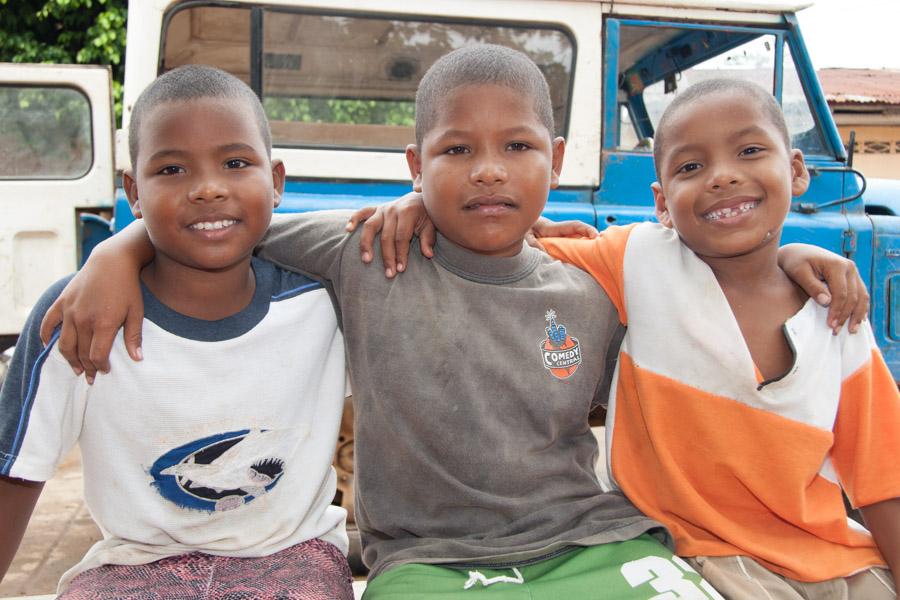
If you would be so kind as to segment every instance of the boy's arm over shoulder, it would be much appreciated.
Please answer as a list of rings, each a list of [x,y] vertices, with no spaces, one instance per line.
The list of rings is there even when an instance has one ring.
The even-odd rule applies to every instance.
[[[869,323],[864,320],[857,335],[843,332],[842,379],[840,401],[834,427],[834,441],[831,453],[832,460],[840,481],[852,504],[857,507],[866,506],[900,496],[900,470],[896,466],[900,450],[900,395],[893,377],[876,345]]]
[[[289,215],[275,214],[266,235],[257,247],[257,255],[286,269],[303,273],[317,279],[335,282],[339,278],[341,258],[348,240],[347,224],[352,212],[347,210],[319,211]]]
[[[554,238],[541,238],[540,242],[551,256],[580,268],[592,275],[604,289],[618,311],[621,322],[627,324],[627,317],[624,296],[624,259],[627,242],[636,224],[625,226],[612,226],[602,231],[599,237],[592,239]]]

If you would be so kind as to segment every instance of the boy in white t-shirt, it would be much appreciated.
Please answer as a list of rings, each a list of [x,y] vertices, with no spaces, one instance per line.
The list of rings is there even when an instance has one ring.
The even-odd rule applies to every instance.
[[[134,214],[145,222],[156,256],[140,273],[145,304],[143,362],[130,361],[120,335],[109,358],[117,367],[89,385],[61,357],[56,337],[43,349],[37,331],[45,311],[62,290],[65,280],[48,289],[30,316],[0,396],[0,575],[13,557],[42,486],[76,442],[83,456],[86,502],[104,537],[60,581],[61,598],[184,597],[269,597],[330,600],[352,598],[344,510],[332,504],[337,478],[331,465],[346,388],[344,345],[329,296],[319,283],[252,256],[253,249],[265,233],[284,187],[284,165],[270,157],[271,137],[260,101],[244,83],[223,71],[194,65],[167,72],[145,90],[134,107],[130,135],[133,170],[124,174],[124,186]]]

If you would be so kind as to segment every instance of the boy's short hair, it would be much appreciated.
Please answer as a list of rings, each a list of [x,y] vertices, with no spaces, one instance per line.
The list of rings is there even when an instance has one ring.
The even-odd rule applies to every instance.
[[[129,150],[132,166],[136,166],[139,144],[139,132],[143,118],[148,112],[162,103],[195,100],[207,98],[242,100],[249,104],[266,148],[267,155],[271,155],[271,133],[265,111],[259,99],[249,86],[236,77],[224,71],[210,66],[192,64],[182,66],[167,72],[156,79],[141,93],[134,105],[128,130]]]
[[[706,96],[721,93],[742,93],[746,100],[759,106],[765,116],[778,131],[787,149],[791,149],[791,141],[784,115],[783,110],[771,92],[756,84],[741,79],[715,78],[693,84],[680,94],[675,97],[665,110],[656,128],[653,153],[657,177],[660,177],[660,165],[662,154],[667,142],[666,138],[668,124],[680,109]],[[711,123],[710,127],[715,127],[715,123]]]
[[[434,126],[441,103],[454,88],[466,85],[491,84],[504,86],[532,97],[535,114],[553,137],[555,131],[551,97],[548,83],[537,65],[523,53],[503,46],[488,44],[478,44],[457,49],[443,56],[430,67],[422,78],[417,91],[415,111],[416,119],[415,128],[416,142],[420,147],[425,136]]]

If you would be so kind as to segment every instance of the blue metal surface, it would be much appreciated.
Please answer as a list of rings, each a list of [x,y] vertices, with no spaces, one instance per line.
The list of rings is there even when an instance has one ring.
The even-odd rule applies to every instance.
[[[80,225],[80,252],[79,269],[88,258],[96,245],[108,238],[113,234],[111,222],[97,215],[89,213],[82,213],[79,215]]]
[[[900,219],[894,216],[884,216],[870,215],[874,237],[871,256],[872,273],[870,291],[872,306],[870,318],[876,340],[883,355],[895,378],[899,380],[898,369],[900,362]]]
[[[117,188],[115,192],[113,226],[113,231],[117,232],[123,229],[134,220],[134,216],[132,215],[130,206],[125,195],[123,188]]]
[[[900,314],[900,275],[895,274],[888,277],[888,295],[889,299],[887,303],[889,307],[888,322],[888,331],[889,337],[893,340],[900,340],[900,319],[895,318]]]
[[[663,79],[666,75],[678,73],[763,35],[776,33],[768,30],[740,28],[684,28],[681,24],[653,23],[650,27],[670,27],[687,30],[684,34],[673,39],[663,46],[655,47],[646,55],[629,67],[625,74],[626,79],[632,75],[640,76],[645,86]],[[677,56],[686,48],[690,51],[686,56]],[[638,24],[641,22],[621,21],[625,25]]]
[[[777,33],[776,38],[774,61],[774,88],[773,93],[779,104],[782,104],[783,91],[784,49],[785,41],[783,33]]]
[[[618,61],[620,38],[620,28],[619,21],[615,19],[607,19],[604,24],[605,40],[603,63],[603,98],[617,98],[618,70]],[[618,128],[619,124],[618,106],[616,102],[603,102],[602,135],[602,147],[614,147],[618,144],[619,136]]]

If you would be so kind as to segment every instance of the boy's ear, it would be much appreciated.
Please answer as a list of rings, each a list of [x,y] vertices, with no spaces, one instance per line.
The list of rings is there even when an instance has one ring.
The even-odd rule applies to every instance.
[[[810,175],[805,163],[802,151],[798,149],[791,149],[791,168],[792,180],[791,185],[793,197],[798,197],[802,195],[807,191],[810,181]]]
[[[654,198],[655,209],[655,213],[658,220],[664,227],[672,228],[673,224],[668,209],[666,199],[661,186],[658,182],[654,182],[651,186]]]
[[[137,219],[143,218],[141,210],[137,184],[132,171],[130,169],[123,172],[123,187],[133,215]]]
[[[412,181],[413,181],[413,190],[420,193],[422,192],[422,170],[421,155],[419,147],[415,144],[409,144],[406,148],[405,153]]]
[[[563,164],[563,162],[565,151],[565,139],[562,137],[557,137],[552,140],[552,166],[550,186],[552,190],[559,185],[559,178]]]
[[[278,207],[280,205],[284,191],[286,173],[284,163],[279,159],[272,159],[272,171],[274,194],[274,207]]]

